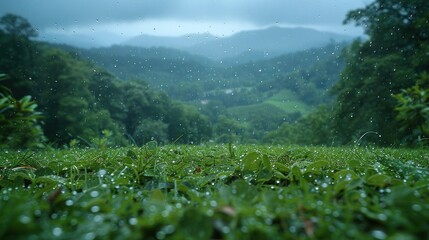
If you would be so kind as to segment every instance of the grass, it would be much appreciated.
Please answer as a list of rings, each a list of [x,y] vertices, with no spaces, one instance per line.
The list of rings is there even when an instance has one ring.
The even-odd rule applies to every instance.
[[[152,143],[139,148],[47,150],[42,152],[21,152],[3,151],[0,155],[0,239],[239,239],[428,239],[429,215],[429,152],[425,149],[380,149],[347,147],[343,148],[243,145],[167,146],[159,147]]]
[[[308,114],[313,108],[303,102],[297,98],[295,93],[289,90],[283,90],[261,103],[242,106],[232,107],[228,109],[228,113],[231,115],[241,119],[251,119],[258,115],[262,117],[267,116],[267,121],[274,119],[282,119],[285,115],[294,113],[298,112],[304,115]]]
[[[283,90],[281,91],[265,101],[265,103],[267,103],[272,105],[280,109],[286,113],[290,113],[299,112],[304,115],[308,114],[313,108],[300,100],[293,91],[289,90]]]

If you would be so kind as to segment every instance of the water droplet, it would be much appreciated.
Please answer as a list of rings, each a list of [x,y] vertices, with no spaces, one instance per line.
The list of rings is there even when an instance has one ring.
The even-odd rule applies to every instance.
[[[23,224],[27,224],[31,222],[31,218],[25,215],[21,215],[19,218],[19,221]]]
[[[422,208],[421,206],[417,204],[413,204],[412,207],[413,210],[417,212],[419,212],[423,209]]]
[[[130,225],[136,225],[138,222],[137,218],[130,218],[128,222],[129,222]]]
[[[63,233],[63,230],[61,228],[57,227],[55,227],[52,231],[53,235],[58,237],[59,236]]]
[[[94,198],[99,196],[99,192],[97,191],[92,191],[90,194],[90,196]]]
[[[65,202],[66,206],[72,206],[74,202],[72,200],[68,200]]]
[[[100,177],[104,177],[106,175],[107,171],[103,169],[99,170],[98,174]]]
[[[91,208],[91,212],[96,213],[100,211],[100,207],[98,206],[92,206]]]
[[[375,230],[371,232],[371,235],[376,239],[386,239],[386,233],[382,232],[384,231],[379,230]]]

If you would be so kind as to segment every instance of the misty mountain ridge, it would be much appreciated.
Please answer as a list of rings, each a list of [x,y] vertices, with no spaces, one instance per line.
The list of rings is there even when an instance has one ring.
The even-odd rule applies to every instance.
[[[308,28],[287,28],[275,26],[263,29],[239,32],[228,37],[216,37],[208,33],[200,34],[194,34],[176,37],[166,37],[146,35],[141,35],[123,42],[121,45],[127,45],[146,48],[159,47],[173,48],[183,50],[192,54],[201,55],[213,60],[225,60],[231,62],[241,63],[276,57],[284,54],[312,48],[322,47],[330,42],[347,42],[353,40],[352,36],[328,32],[320,31]]]

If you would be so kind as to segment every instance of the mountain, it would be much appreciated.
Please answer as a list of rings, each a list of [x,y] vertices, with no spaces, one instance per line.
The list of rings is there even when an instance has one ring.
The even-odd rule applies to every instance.
[[[216,39],[216,37],[207,33],[202,34],[191,34],[183,36],[175,37],[154,36],[150,35],[145,35],[147,34],[137,36],[126,41],[121,44],[126,45],[146,48],[159,47],[173,48],[178,49],[189,48],[195,45],[203,44],[212,41]]]
[[[342,42],[351,41],[354,37],[328,32],[324,32],[306,28],[292,28],[270,27],[265,29],[246,31],[240,32],[228,37],[215,37],[209,34],[193,35],[177,37],[158,37],[146,35],[139,36],[124,42],[123,45],[128,45],[142,47],[164,47],[180,49],[190,53],[204,56],[213,60],[225,60],[234,63],[242,63],[275,57],[284,54],[303,50],[311,48],[321,47],[331,42]]]

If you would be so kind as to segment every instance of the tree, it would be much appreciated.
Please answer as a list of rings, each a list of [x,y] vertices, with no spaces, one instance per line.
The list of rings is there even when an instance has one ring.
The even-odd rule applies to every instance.
[[[12,14],[7,14],[0,18],[0,29],[6,33],[15,37],[19,37],[28,39],[33,37],[37,37],[38,36],[37,32],[32,26],[25,18]]]
[[[396,109],[397,113],[397,118],[401,125],[400,131],[404,132],[406,137],[405,140],[407,143],[416,144],[423,140],[423,143],[428,144],[427,137],[429,137],[429,74],[425,73],[417,80],[416,85],[404,90],[400,93],[394,96],[397,101]]]
[[[405,136],[397,130],[401,125],[396,119],[395,107],[396,102],[392,95],[399,93],[404,89],[411,87],[423,70],[429,67],[428,55],[424,55],[429,42],[429,24],[427,20],[429,16],[429,2],[425,0],[398,1],[390,0],[377,0],[365,8],[355,10],[348,13],[345,23],[355,22],[359,26],[363,26],[369,37],[366,41],[358,40],[344,51],[344,54],[347,64],[340,80],[332,90],[337,96],[334,125],[339,142],[348,143],[371,131],[379,133],[382,137],[382,142],[378,142],[379,138],[370,139],[366,137],[364,140],[386,144],[391,144],[399,142]]]
[[[24,148],[43,147],[43,144],[46,140],[38,121],[41,116],[40,112],[36,112],[37,105],[30,96],[26,96],[18,100],[13,97],[10,90],[3,86],[0,86],[0,146],[19,149],[20,148]],[[0,82],[8,77],[4,74],[0,74]]]
[[[30,38],[37,36],[37,32],[25,18],[11,14],[7,14],[0,18],[0,66],[0,70],[8,75],[9,79],[3,82],[4,85],[13,90],[15,96],[20,98],[28,94],[34,84],[32,80],[32,74],[35,64],[33,51],[34,53],[34,45],[31,41]]]

